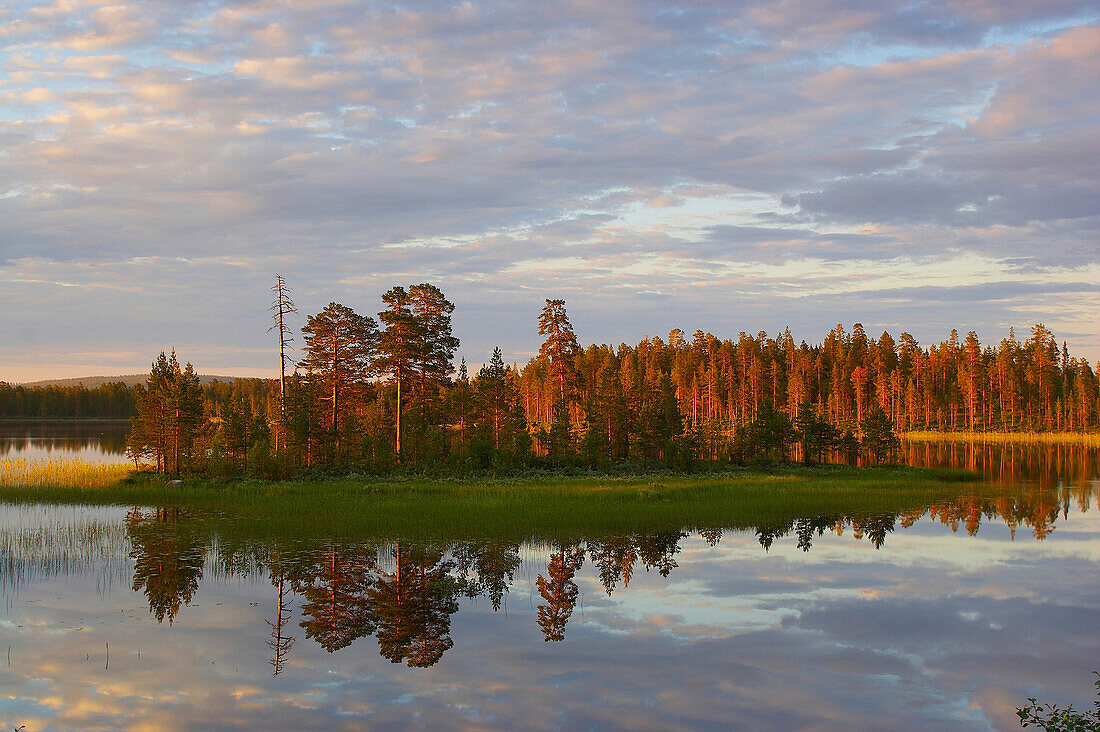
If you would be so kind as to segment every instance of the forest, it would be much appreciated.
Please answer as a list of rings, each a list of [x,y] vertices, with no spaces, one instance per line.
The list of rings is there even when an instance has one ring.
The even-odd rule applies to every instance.
[[[175,354],[159,356],[145,385],[109,384],[99,388],[0,386],[0,418],[133,416],[131,454],[170,472],[283,475],[297,467],[382,472],[397,468],[461,470],[512,469],[531,464],[607,467],[617,463],[685,468],[703,461],[742,461],[762,456],[811,460],[833,450],[864,451],[879,459],[889,456],[894,431],[1096,431],[1100,396],[1096,372],[1085,359],[1072,357],[1043,324],[1036,324],[1022,342],[1012,330],[997,345],[981,344],[973,332],[923,347],[910,334],[867,336],[861,324],[834,327],[819,344],[796,343],[789,330],[723,339],[701,331],[643,338],[637,345],[580,345],[562,299],[548,299],[538,319],[539,354],[522,365],[507,363],[498,347],[475,373],[453,359],[459,343],[450,330],[454,306],[436,286],[427,283],[388,290],[376,319],[334,302],[304,320],[298,362],[285,355],[294,339],[287,319],[297,311],[282,278],[277,278],[272,308],[283,375],[280,379],[245,379],[201,385],[190,364],[180,367]]]

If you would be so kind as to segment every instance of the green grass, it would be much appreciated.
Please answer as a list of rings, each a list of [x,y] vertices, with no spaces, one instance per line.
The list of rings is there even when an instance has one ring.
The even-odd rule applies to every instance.
[[[234,525],[233,534],[303,538],[513,538],[574,538],[667,528],[745,528],[777,524],[808,516],[889,514],[919,508],[973,489],[979,477],[966,472],[924,470],[901,467],[857,468],[830,466],[806,468],[787,466],[770,471],[732,470],[724,474],[470,480],[374,479],[348,477],[321,481],[185,480],[183,487],[168,487],[163,477],[142,472],[109,487],[42,486],[0,486],[0,501],[186,508],[223,517]]]

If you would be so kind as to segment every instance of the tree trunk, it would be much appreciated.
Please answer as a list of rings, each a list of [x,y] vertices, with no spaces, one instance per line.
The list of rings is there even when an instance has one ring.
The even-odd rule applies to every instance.
[[[400,464],[401,446],[401,438],[402,386],[402,379],[398,375],[397,382],[396,415],[396,447],[395,454],[398,465]]]

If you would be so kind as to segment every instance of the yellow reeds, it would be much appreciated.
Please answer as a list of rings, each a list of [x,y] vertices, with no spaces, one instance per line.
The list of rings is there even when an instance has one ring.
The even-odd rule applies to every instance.
[[[915,442],[957,442],[1007,444],[1058,444],[1100,447],[1100,433],[1062,432],[969,432],[965,431],[955,432],[916,431],[898,434],[900,438]]]
[[[133,465],[123,464],[105,464],[70,458],[54,458],[38,460],[31,460],[19,458],[0,458],[0,487],[47,487],[102,488],[115,484],[134,470]]]

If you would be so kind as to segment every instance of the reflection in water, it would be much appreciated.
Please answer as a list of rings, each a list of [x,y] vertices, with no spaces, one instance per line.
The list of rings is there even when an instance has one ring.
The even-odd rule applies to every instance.
[[[270,661],[273,668],[272,677],[277,677],[282,671],[288,654],[297,638],[288,634],[286,626],[290,616],[290,606],[288,596],[288,586],[282,573],[273,571],[271,575],[272,582],[276,588],[276,609],[274,621],[266,621],[271,628],[270,638],[268,644],[272,654]]]
[[[451,617],[459,608],[457,597],[461,583],[448,572],[455,564],[444,560],[444,550],[438,547],[397,542],[392,549],[393,564],[392,571],[379,570],[368,591],[377,620],[377,638],[381,655],[395,664],[405,660],[410,667],[426,667],[435,664],[453,644],[450,634]]]
[[[312,638],[329,652],[344,648],[356,639],[374,632],[375,624],[366,595],[370,570],[375,561],[373,548],[361,546],[349,548],[329,547],[307,554],[301,562],[289,563],[295,593],[302,598],[302,612],[305,619],[300,624],[307,638]]]
[[[482,594],[488,597],[494,611],[499,611],[521,561],[519,542],[487,541],[464,541],[452,545],[451,553],[456,563],[456,569],[466,586],[474,590],[474,595]]]
[[[403,726],[398,699],[412,700],[426,727],[716,728],[723,718],[755,728],[1011,729],[1002,723],[1028,694],[1076,689],[1068,671],[1064,683],[1038,662],[972,661],[985,669],[1019,668],[1010,682],[987,679],[997,693],[967,686],[971,677],[988,678],[954,649],[968,636],[982,649],[1029,654],[1029,640],[1014,651],[1010,639],[1047,628],[1036,654],[1055,654],[1076,673],[1096,652],[1096,583],[1066,587],[1066,576],[1094,577],[1100,523],[1080,523],[1091,496],[1065,488],[990,496],[968,495],[905,513],[809,516],[749,529],[660,530],[546,543],[499,540],[306,541],[287,537],[265,540],[219,516],[150,509],[84,516],[64,509],[0,506],[0,554],[10,623],[0,622],[0,640],[18,651],[13,667],[0,674],[11,699],[31,701],[47,693],[33,679],[48,678],[73,687],[49,692],[56,698],[95,698],[99,708],[134,704],[170,715],[153,724],[171,727],[181,706],[152,700],[207,684],[226,692],[206,717],[197,712],[175,726],[327,728],[351,714],[356,726]],[[88,707],[72,703],[47,713],[32,705],[19,720],[76,729],[125,726],[117,716],[89,722]],[[108,560],[124,567],[127,578],[91,604],[80,592],[87,570]],[[1031,552],[1054,545],[1063,534],[1084,566],[1026,565]],[[995,579],[942,562],[941,556],[990,553],[981,565],[1005,568]],[[80,666],[95,646],[85,638],[110,642],[111,668]],[[672,687],[639,673],[658,666],[685,685]],[[919,682],[945,698],[942,704],[904,690]],[[433,703],[464,688],[471,691],[432,715]],[[620,715],[587,717],[600,698]],[[877,699],[896,706],[896,719],[882,716]],[[643,701],[654,702],[641,717],[628,712]],[[910,552],[921,569],[903,569]],[[275,716],[254,717],[260,703]],[[112,628],[134,635],[129,646]],[[837,723],[819,724],[816,711]],[[1011,545],[1012,560],[997,559]],[[816,690],[819,676],[832,682]],[[897,690],[880,683],[894,677]]]
[[[623,536],[605,536],[549,547],[491,540],[425,544],[413,541],[386,543],[331,543],[316,548],[227,538],[224,520],[173,509],[132,509],[123,516],[124,533],[101,519],[86,524],[55,522],[49,528],[0,528],[0,546],[5,592],[17,593],[23,584],[52,576],[64,576],[95,564],[101,556],[132,558],[132,589],[145,595],[152,616],[171,625],[185,607],[192,604],[208,568],[222,581],[269,579],[274,589],[274,620],[268,619],[275,675],[281,672],[295,639],[286,628],[292,603],[300,610],[303,633],[331,654],[361,638],[376,636],[381,656],[411,666],[430,666],[455,644],[450,636],[451,616],[459,610],[459,597],[486,597],[494,612],[499,610],[525,554],[546,552],[545,566],[534,583],[542,601],[537,607],[537,623],[546,641],[562,641],[579,597],[575,576],[589,560],[607,597],[628,588],[636,565],[666,578],[679,566],[676,558],[689,531],[666,530]],[[883,515],[821,515],[755,527],[755,537],[765,552],[790,535],[799,551],[810,552],[816,538],[828,533],[883,548],[890,533],[911,527],[924,518],[976,536],[984,520],[1007,526],[1013,539],[1019,526],[1027,526],[1036,540],[1047,538],[1072,507],[1087,512],[1096,490],[1062,488],[988,497],[967,495],[915,510]],[[719,545],[725,532],[714,527],[697,533],[711,547]]]
[[[1000,486],[1015,487],[1027,486],[1046,490],[1067,486],[1087,487],[1090,483],[1095,487],[1100,476],[1100,447],[1059,443],[1039,444],[990,444],[946,441],[942,442],[907,442],[902,445],[899,462],[917,467],[965,469],[979,473],[987,480]]]
[[[26,421],[0,422],[0,457],[7,457],[31,459],[48,459],[52,457],[75,457],[96,462],[126,462],[125,447],[130,428],[129,420],[84,420],[80,421]]]
[[[541,574],[537,579],[537,586],[540,594],[546,602],[538,607],[538,623],[543,632],[545,641],[559,641],[564,640],[565,627],[574,609],[579,591],[573,579],[577,571],[583,565],[585,553],[583,549],[575,547],[561,547],[551,555],[545,577]]]
[[[157,509],[148,513],[135,508],[126,515],[127,534],[131,544],[131,556],[136,560],[133,579],[133,591],[144,591],[151,611],[160,623],[167,617],[170,625],[179,613],[181,605],[190,604],[202,577],[208,547],[197,533],[198,522],[181,519],[180,509]]]
[[[918,509],[878,514],[811,515],[745,527],[657,527],[632,534],[534,541],[488,537],[476,540],[315,540],[265,534],[263,529],[219,516],[174,510],[0,506],[0,644],[14,648],[12,666],[0,670],[6,700],[0,724],[77,729],[125,727],[131,707],[154,727],[291,728],[366,727],[608,729],[1015,729],[1014,709],[1030,695],[1080,706],[1092,702],[1088,675],[1100,653],[1100,590],[1095,579],[1100,553],[1095,452],[1044,449],[1015,453],[1006,446],[921,447],[930,461],[959,460],[1003,480],[1012,490],[986,488]],[[104,642],[110,642],[110,669],[104,668]]]

